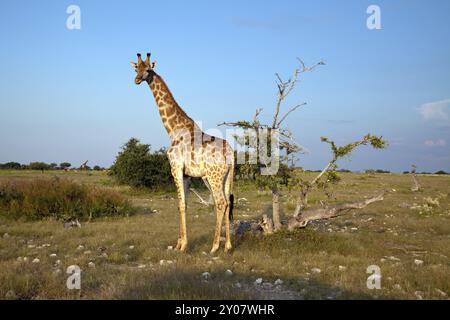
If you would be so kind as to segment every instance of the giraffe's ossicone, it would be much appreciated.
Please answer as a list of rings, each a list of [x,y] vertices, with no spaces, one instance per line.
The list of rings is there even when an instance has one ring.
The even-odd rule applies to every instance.
[[[219,249],[222,222],[225,215],[226,237],[225,248],[226,252],[232,249],[230,234],[230,224],[232,216],[233,200],[232,192],[234,171],[234,154],[233,150],[227,141],[222,139],[205,134],[199,127],[184,111],[177,103],[165,82],[154,70],[156,62],[150,63],[150,54],[148,53],[145,61],[141,60],[141,55],[137,53],[138,61],[131,63],[137,74],[134,82],[138,85],[144,81],[148,83],[154,97],[164,126],[171,140],[171,145],[167,152],[172,174],[176,185],[178,196],[180,221],[179,234],[176,249],[184,252],[187,248],[186,211],[186,202],[190,177],[201,177],[212,194],[215,202],[216,210],[216,219],[215,233],[211,253],[215,252]]]

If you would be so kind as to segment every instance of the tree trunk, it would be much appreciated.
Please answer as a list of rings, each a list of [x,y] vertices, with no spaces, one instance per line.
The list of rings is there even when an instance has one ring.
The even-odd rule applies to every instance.
[[[279,200],[280,196],[278,188],[276,186],[272,187],[272,206],[273,212],[272,216],[274,227],[274,231],[277,231],[281,229],[282,225],[281,226],[280,211],[280,207]]]

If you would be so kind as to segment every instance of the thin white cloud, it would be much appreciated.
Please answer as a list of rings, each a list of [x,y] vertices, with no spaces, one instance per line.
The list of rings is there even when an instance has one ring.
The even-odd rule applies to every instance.
[[[419,112],[423,118],[423,119],[428,120],[444,120],[444,121],[449,119],[450,105],[450,99],[445,99],[447,100],[443,100],[434,102],[426,103],[420,106],[419,108]]]
[[[445,147],[447,145],[446,140],[442,139],[439,139],[434,141],[432,140],[427,140],[424,142],[425,146],[430,147]]]

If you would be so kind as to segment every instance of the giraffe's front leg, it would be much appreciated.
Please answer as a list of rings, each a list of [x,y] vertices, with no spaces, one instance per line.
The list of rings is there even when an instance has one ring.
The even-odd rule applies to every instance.
[[[178,197],[178,204],[180,220],[179,233],[176,249],[183,252],[186,250],[188,241],[187,240],[186,215],[185,181],[184,181],[182,168],[172,168],[172,174],[176,185]]]

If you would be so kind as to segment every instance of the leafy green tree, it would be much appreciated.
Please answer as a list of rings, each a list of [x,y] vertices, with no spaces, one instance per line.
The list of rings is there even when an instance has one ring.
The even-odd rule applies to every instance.
[[[6,169],[15,170],[21,169],[21,164],[16,162],[8,162],[4,164],[0,164],[0,168],[2,169]]]
[[[150,145],[146,144],[141,144],[137,138],[131,138],[122,148],[110,170],[110,174],[116,178],[121,183],[127,184],[136,187],[149,187],[153,188],[166,187],[173,183],[170,166],[165,149],[154,152],[150,152]]]
[[[29,165],[29,169],[34,170],[40,170],[42,171],[50,169],[50,165],[44,162],[31,162]]]
[[[71,167],[71,163],[65,162],[61,163],[59,164],[61,165],[59,165],[62,170],[63,170],[67,169]]]

